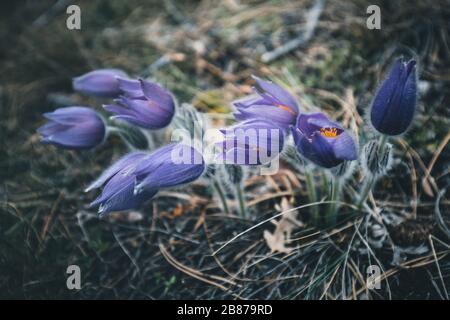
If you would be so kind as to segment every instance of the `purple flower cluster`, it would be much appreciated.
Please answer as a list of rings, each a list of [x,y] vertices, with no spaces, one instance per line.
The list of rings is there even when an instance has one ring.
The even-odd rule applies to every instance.
[[[222,131],[224,138],[222,143],[223,149],[223,156],[226,163],[230,163],[247,165],[268,163],[282,151],[286,133],[291,129],[298,152],[313,163],[326,168],[332,168],[347,160],[357,160],[357,149],[353,138],[338,124],[329,120],[323,113],[307,114],[301,113],[295,100],[285,89],[278,85],[255,77],[256,83],[255,90],[256,94],[234,102],[237,111],[234,115],[237,121],[242,121],[230,129]]]
[[[73,89],[89,96],[107,98],[116,98],[115,103],[105,106],[106,110],[114,114],[111,118],[121,119],[137,126],[147,129],[159,129],[167,126],[171,121],[175,112],[175,102],[172,94],[157,84],[142,79],[136,80],[129,79],[125,72],[115,69],[99,69],[75,78],[73,82]],[[43,142],[70,149],[82,149],[93,148],[105,140],[107,132],[105,124],[99,114],[87,107],[66,107],[59,109],[52,113],[44,114],[51,121],[37,130],[43,137]]]
[[[301,112],[299,106],[289,92],[278,85],[255,77],[256,85],[254,89],[255,94],[233,102],[237,110],[234,114],[236,120],[240,122],[230,129],[222,131],[224,138],[222,144],[223,153],[222,157],[227,162],[247,165],[264,163],[259,154],[268,152],[272,156],[263,158],[269,161],[282,151],[287,129],[291,130],[297,150],[303,157],[321,167],[330,168],[336,167],[345,161],[357,160],[358,156],[358,149],[352,136],[339,124],[330,120],[324,113],[318,113],[306,114]],[[402,134],[407,130],[411,123],[415,112],[417,99],[416,62],[412,60],[406,62],[402,59],[398,59],[392,68],[376,94],[371,107],[370,118],[373,127],[380,133],[392,136]],[[269,132],[274,132],[281,137],[275,147],[271,145],[274,140]]]
[[[236,125],[221,130],[223,140],[216,144],[222,149],[217,159],[227,164],[244,165],[263,165],[272,161],[282,152],[288,133],[292,134],[296,149],[305,159],[323,168],[334,168],[346,161],[357,160],[358,148],[353,137],[338,123],[331,120],[323,113],[303,113],[293,96],[278,84],[255,77],[254,94],[234,102]],[[101,194],[90,205],[99,207],[100,214],[134,208],[155,195],[159,190],[189,183],[200,177],[205,170],[203,155],[191,146],[179,143],[166,145],[150,153],[141,151],[129,153],[118,160],[85,190],[102,188]],[[113,114],[112,119],[120,119],[132,125],[151,130],[161,129],[169,125],[175,114],[175,100],[171,93],[157,84],[141,79],[130,79],[124,71],[113,69],[100,69],[73,79],[74,89],[89,96],[115,98],[114,103],[105,105],[104,109]],[[383,135],[398,135],[404,133],[411,124],[416,108],[417,93],[416,74],[416,61],[398,60],[378,90],[371,106],[370,119],[374,128]],[[70,149],[83,149],[94,148],[104,141],[109,130],[103,118],[89,107],[71,106],[43,114],[49,121],[37,131],[42,135],[42,142]]]
[[[202,155],[192,147],[182,144],[172,144],[162,147],[150,153],[144,152],[133,152],[124,156],[116,162],[85,190],[87,191],[103,187],[101,195],[91,203],[91,206],[98,206],[100,215],[113,211],[125,210],[138,207],[141,203],[153,197],[159,190],[192,182],[202,174],[205,168],[205,164]],[[114,103],[103,107],[114,115],[110,118],[123,120],[133,125],[147,129],[160,129],[170,124],[175,112],[175,101],[171,93],[155,83],[141,79],[129,79],[125,72],[115,69],[99,69],[73,79],[73,88],[77,91],[89,96],[105,98],[115,98]],[[37,130],[42,137],[42,142],[69,149],[87,149],[96,147],[104,141],[108,132],[108,128],[101,115],[89,107],[72,106],[58,109],[53,112],[44,114],[49,121]]]

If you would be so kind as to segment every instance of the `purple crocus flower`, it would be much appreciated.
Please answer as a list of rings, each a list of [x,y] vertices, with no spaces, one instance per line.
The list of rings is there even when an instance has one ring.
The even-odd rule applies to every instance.
[[[282,151],[284,142],[284,131],[275,124],[262,120],[254,119],[239,123],[229,128],[220,130],[224,135],[223,140],[216,145],[222,148],[222,152],[219,156],[217,160],[223,161],[228,164],[249,165],[259,165],[268,163],[278,155]]]
[[[42,142],[55,145],[63,148],[74,149],[87,149],[92,148],[102,143],[105,137],[105,125],[101,117],[93,110],[87,107],[74,106],[56,109],[54,112],[43,114],[50,121],[36,131],[42,135]]]
[[[98,198],[91,203],[91,206],[99,206],[99,213],[102,215],[110,212],[131,209],[137,207],[145,201],[153,197],[160,189],[167,188],[191,182],[198,178],[203,172],[205,167],[202,156],[192,148],[188,146],[179,144],[172,144],[160,148],[151,153],[141,152],[136,152],[126,155],[120,159],[108,169],[95,181],[86,189],[86,192],[104,185],[102,193]]]
[[[119,96],[121,92],[119,85],[118,77],[127,77],[127,74],[121,70],[115,69],[99,69],[87,73],[81,76],[77,77],[73,79],[73,89],[89,96],[109,98],[114,98]]]
[[[253,119],[265,120],[275,124],[280,128],[287,130],[290,125],[294,125],[299,112],[298,106],[294,98],[283,88],[275,83],[254,77],[256,81],[256,85],[254,89],[256,94],[241,99],[234,102],[237,111],[234,115],[237,121],[243,121]]]
[[[135,125],[148,129],[159,129],[168,125],[171,121],[175,112],[175,103],[171,94],[158,85],[154,83],[140,79],[140,80],[119,79],[120,88],[125,95],[115,100],[115,104],[108,105],[104,106],[105,109],[115,114],[112,118],[125,120]]]
[[[291,128],[293,136],[298,152],[307,159],[320,166],[327,168],[331,168],[336,166],[347,160],[353,160],[357,159],[357,149],[353,138],[338,124],[329,120],[323,113],[315,113],[311,114],[302,114],[298,117],[296,126]]]
[[[412,60],[405,62],[401,59],[397,60],[379,89],[373,101],[370,115],[372,124],[378,132],[388,135],[398,135],[404,133],[410,125],[413,119],[416,107],[417,97],[416,70],[416,61]]]

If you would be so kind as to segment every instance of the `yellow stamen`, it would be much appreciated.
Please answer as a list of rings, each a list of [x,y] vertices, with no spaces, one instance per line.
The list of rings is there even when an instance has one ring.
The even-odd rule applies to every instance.
[[[295,112],[293,111],[288,107],[284,105],[277,105],[278,107],[286,111],[290,112],[290,113],[295,115]]]
[[[321,132],[322,136],[330,138],[334,138],[338,136],[338,133],[337,128],[333,127],[331,128],[321,128],[320,130],[320,134]]]

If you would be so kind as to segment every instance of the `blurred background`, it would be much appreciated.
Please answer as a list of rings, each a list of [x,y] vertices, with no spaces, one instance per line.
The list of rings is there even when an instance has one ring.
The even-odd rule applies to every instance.
[[[295,255],[285,260],[279,255],[266,256],[270,251],[263,242],[262,231],[250,234],[232,244],[216,258],[209,255],[233,235],[248,228],[251,224],[207,215],[211,190],[200,182],[170,197],[158,197],[140,211],[98,220],[94,211],[86,207],[95,195],[83,193],[83,189],[107,166],[127,150],[120,140],[113,137],[99,149],[84,152],[64,151],[40,143],[36,129],[45,122],[41,114],[66,105],[87,105],[100,110],[105,101],[86,98],[72,91],[71,78],[97,68],[108,67],[120,68],[135,76],[151,76],[167,87],[183,102],[190,102],[201,112],[227,115],[230,111],[230,101],[251,92],[252,74],[278,81],[292,88],[301,104],[318,106],[348,124],[348,105],[353,109],[359,126],[364,126],[363,119],[379,81],[397,56],[417,57],[419,63],[420,93],[419,111],[415,125],[402,139],[404,165],[398,167],[381,191],[393,195],[390,202],[404,204],[420,197],[417,215],[432,216],[438,191],[448,187],[450,155],[448,147],[450,117],[450,1],[393,1],[281,0],[265,1],[213,0],[191,1],[162,0],[154,1],[56,1],[2,1],[0,14],[0,298],[123,298],[205,299],[210,298],[334,298],[314,290],[335,280],[325,268],[317,285],[301,291],[306,281],[299,276],[303,267],[300,257]],[[418,261],[416,265],[403,268],[392,267],[391,291],[371,298],[441,298],[449,284],[450,263],[445,253],[440,271],[431,260]],[[82,290],[71,291],[66,288],[66,267],[71,264],[79,265],[82,271]],[[67,30],[66,7],[76,3],[81,9],[81,30]],[[366,8],[373,3],[381,7],[381,30],[368,30]],[[257,221],[273,215],[273,202],[257,206]],[[440,203],[444,214],[449,214],[450,200],[445,194]],[[318,21],[311,23],[312,7],[319,13]],[[248,261],[265,260],[255,268]],[[297,41],[290,51],[285,45],[293,40]],[[436,188],[426,183],[432,175]],[[240,273],[244,259],[249,269]]]

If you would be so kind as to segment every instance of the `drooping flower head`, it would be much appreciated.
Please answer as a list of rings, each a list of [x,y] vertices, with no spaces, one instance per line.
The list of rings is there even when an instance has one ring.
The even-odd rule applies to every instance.
[[[99,213],[102,215],[109,212],[131,209],[137,207],[145,201],[153,197],[160,189],[172,187],[191,182],[198,178],[204,171],[205,165],[202,156],[196,150],[189,146],[181,144],[171,144],[160,148],[151,153],[141,152],[136,152],[126,155],[120,159],[108,169],[95,181],[85,190],[88,191],[100,187],[104,185],[102,193],[95,201],[91,203],[91,206],[99,206]]]
[[[417,99],[416,68],[416,60],[411,60],[405,63],[402,59],[398,59],[394,65],[386,78],[378,90],[372,104],[370,115],[371,122],[375,129],[381,133],[388,135],[398,135],[404,133],[410,125],[413,119],[416,107]]]
[[[136,166],[148,156],[148,154],[143,152],[135,152],[126,155],[120,159],[109,168],[95,181],[85,190],[86,192],[104,185],[101,195],[94,200],[91,204],[91,206],[99,206],[98,213],[102,215],[110,212],[130,209],[138,207],[142,203],[156,194],[157,190],[150,192],[137,195],[134,194],[134,188],[137,178],[135,174]]]
[[[106,130],[105,125],[101,117],[93,110],[87,107],[74,106],[57,109],[53,112],[43,114],[50,121],[36,131],[42,136],[42,142],[55,145],[59,147],[70,149],[88,149],[96,146],[103,142]]]
[[[293,136],[298,152],[307,159],[320,166],[327,168],[331,168],[336,166],[347,160],[357,160],[357,149],[353,138],[338,124],[329,120],[323,113],[314,113],[312,114],[301,114],[298,118],[296,126],[291,128]]]
[[[78,91],[84,94],[91,96],[109,98],[114,98],[119,96],[121,92],[119,85],[118,77],[124,78],[128,76],[124,71],[116,69],[99,69],[87,73],[81,76],[77,77],[73,79],[73,86],[74,90]]]
[[[294,125],[299,112],[298,106],[294,98],[290,95],[288,91],[273,82],[267,81],[254,77],[256,81],[256,85],[254,89],[256,94],[233,102],[238,111],[234,115],[237,121],[253,120],[255,119],[268,121],[274,124],[283,130],[287,130],[290,125]]]
[[[239,123],[232,127],[220,130],[223,135],[223,140],[216,144],[222,151],[217,160],[225,162],[226,164],[247,165],[257,165],[266,164],[279,155],[283,148],[284,142],[284,131],[276,125],[267,121],[257,119],[253,119]]]
[[[157,84],[142,79],[138,80],[119,79],[120,88],[124,94],[120,98],[115,100],[115,104],[103,106],[106,110],[116,115],[111,118],[122,119],[140,127],[148,129],[159,129],[167,126],[171,121],[175,112],[175,103],[171,94]]]

